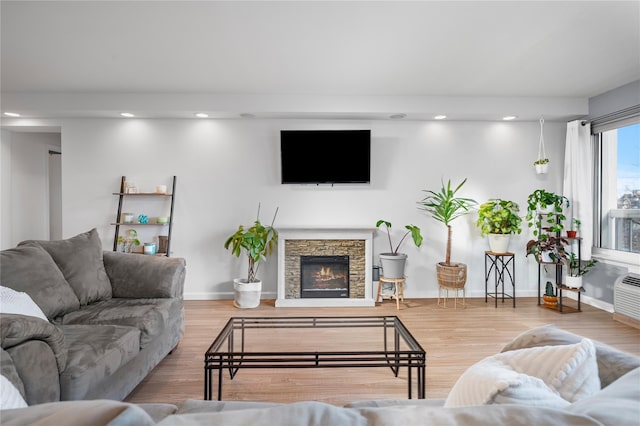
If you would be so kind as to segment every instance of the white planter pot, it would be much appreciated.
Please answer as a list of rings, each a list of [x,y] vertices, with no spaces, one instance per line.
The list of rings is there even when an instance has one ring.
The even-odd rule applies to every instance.
[[[407,255],[403,253],[392,254],[390,253],[381,253],[379,256],[382,269],[382,275],[386,278],[404,278],[405,262],[406,264]]]
[[[582,276],[566,276],[565,284],[567,287],[574,288],[581,288],[582,286]]]
[[[546,164],[537,164],[535,165],[536,173],[541,174],[546,174],[548,171],[548,163]]]
[[[232,281],[234,281],[234,306],[242,309],[251,308],[255,308],[259,306],[261,293],[262,281],[254,282],[247,282],[247,280],[243,278],[237,278]]]
[[[489,234],[488,238],[490,250],[495,253],[507,253],[511,234]]]

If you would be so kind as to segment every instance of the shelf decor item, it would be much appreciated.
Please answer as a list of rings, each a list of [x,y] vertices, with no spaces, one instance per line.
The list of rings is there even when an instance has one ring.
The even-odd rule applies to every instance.
[[[490,199],[479,206],[478,217],[476,224],[480,229],[482,237],[487,236],[489,242],[490,250],[495,253],[507,253],[511,234],[519,234],[522,232],[521,227],[522,218],[518,215],[519,211],[519,207],[517,203],[509,200],[497,199]]]
[[[148,224],[148,216],[143,214],[141,214],[138,216],[138,220],[140,224]]]
[[[536,173],[541,174],[546,174],[548,171],[548,166],[549,160],[546,156],[544,144],[543,125],[544,127],[544,118],[540,118],[540,131],[539,146],[538,159],[533,163],[536,170]]]
[[[404,278],[404,272],[407,255],[404,253],[399,253],[398,251],[408,235],[411,234],[413,241],[417,248],[421,246],[423,239],[420,228],[414,225],[406,225],[405,228],[407,231],[399,241],[395,248],[393,246],[390,233],[392,225],[390,222],[383,220],[378,220],[375,227],[378,228],[382,225],[384,225],[386,229],[390,248],[390,252],[382,253],[379,256],[382,268],[382,274],[385,278],[394,279]]]
[[[442,180],[440,191],[422,190],[428,194],[423,200],[418,203],[420,205],[419,209],[423,210],[430,214],[435,220],[444,224],[447,228],[447,242],[444,262],[440,262],[436,264],[437,277],[440,287],[455,289],[458,288],[464,288],[466,282],[467,270],[466,264],[462,263],[451,263],[452,222],[459,217],[469,213],[470,209],[477,204],[475,200],[468,198],[458,197],[457,194],[467,180],[466,178],[453,190],[450,179],[446,185]]]
[[[550,281],[547,281],[545,289],[545,293],[543,296],[543,302],[545,306],[552,308],[556,308],[558,304],[558,301],[554,286]]]
[[[228,237],[224,244],[225,249],[231,249],[231,253],[239,258],[244,251],[248,260],[248,269],[247,278],[238,278],[234,279],[234,306],[238,308],[254,308],[259,306],[261,293],[262,283],[257,277],[257,273],[261,262],[266,261],[268,256],[271,255],[277,243],[278,235],[277,230],[273,227],[278,211],[277,207],[271,225],[265,226],[259,221],[260,205],[258,205],[258,213],[255,221],[253,225],[245,229],[244,225],[240,225],[235,233]]]
[[[570,288],[582,288],[582,277],[589,272],[592,267],[598,262],[594,259],[586,261],[581,261],[575,253],[571,252],[565,260],[567,264],[567,275],[565,278],[565,285]]]
[[[138,238],[137,231],[134,229],[127,229],[123,236],[119,236],[117,239],[118,248],[120,252],[128,253],[132,253],[132,246],[139,246],[140,242]]]
[[[528,227],[533,229],[533,235],[537,237],[540,233],[538,228],[542,227],[543,222],[551,233],[560,232],[563,228],[563,222],[566,218],[564,214],[564,208],[568,208],[570,204],[569,200],[564,196],[560,195],[541,189],[536,189],[528,196],[527,203],[527,214],[525,218],[528,224]]]

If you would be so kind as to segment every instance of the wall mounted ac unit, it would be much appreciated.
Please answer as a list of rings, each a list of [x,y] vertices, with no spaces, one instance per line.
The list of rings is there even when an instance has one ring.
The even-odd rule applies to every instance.
[[[614,284],[614,319],[618,320],[634,327],[640,328],[640,275],[629,273],[619,277]]]

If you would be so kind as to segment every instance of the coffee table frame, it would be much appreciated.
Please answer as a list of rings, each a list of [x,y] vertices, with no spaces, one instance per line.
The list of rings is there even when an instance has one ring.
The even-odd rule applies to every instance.
[[[232,380],[241,368],[342,368],[365,367],[389,367],[397,378],[401,366],[408,368],[408,398],[412,399],[412,374],[415,369],[417,380],[417,399],[425,399],[425,391],[426,353],[397,316],[363,316],[353,317],[231,317],[204,355],[204,400],[211,400],[213,396],[213,372],[218,371],[217,390],[218,401],[222,399],[223,370],[227,369]],[[287,328],[379,328],[383,336],[380,343],[381,349],[372,351],[301,351],[290,350],[263,352],[245,351],[245,330],[254,329],[284,329]],[[239,350],[235,349],[234,342],[240,340]],[[402,341],[407,349],[400,349]]]

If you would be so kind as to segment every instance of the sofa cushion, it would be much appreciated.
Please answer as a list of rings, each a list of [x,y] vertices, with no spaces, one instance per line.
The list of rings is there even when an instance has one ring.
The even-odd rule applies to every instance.
[[[182,302],[178,299],[130,299],[115,298],[85,306],[79,310],[65,315],[62,319],[62,324],[110,324],[134,327],[140,330],[140,340],[139,345],[141,349],[145,348],[154,338],[162,333],[168,326],[170,319],[182,315]]]
[[[584,339],[579,343],[573,345],[551,346],[524,349],[502,353],[488,357],[466,370],[454,385],[445,403],[445,407],[477,405],[496,403],[513,403],[562,408],[573,402],[591,395],[600,390],[594,344],[588,339]]]
[[[103,259],[103,247],[97,231],[94,227],[89,231],[68,239],[51,241],[35,240],[22,241],[18,246],[29,245],[35,245],[44,248],[51,256],[60,269],[82,305],[110,298],[112,293],[111,284],[105,270]]]
[[[114,325],[61,325],[60,328],[63,332],[69,349],[66,369],[60,376],[61,400],[82,398],[91,386],[112,374],[136,356],[139,352],[140,331],[136,328]]]
[[[79,301],[73,290],[52,258],[42,247],[34,246],[22,246],[0,251],[0,269],[2,273],[0,277],[1,285],[28,294],[50,320],[79,308]]]
[[[599,377],[603,388],[631,370],[640,367],[640,357],[625,353],[601,342],[594,341],[595,346]],[[501,352],[506,352],[512,350],[535,347],[553,345],[565,345],[579,343],[583,337],[560,328],[551,323],[546,325],[533,328],[521,334],[508,343],[502,348]]]
[[[569,406],[567,411],[579,414],[587,415],[597,420],[606,425],[636,425],[640,424],[640,367],[627,373],[595,395],[581,400]]]

